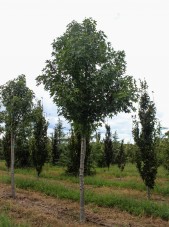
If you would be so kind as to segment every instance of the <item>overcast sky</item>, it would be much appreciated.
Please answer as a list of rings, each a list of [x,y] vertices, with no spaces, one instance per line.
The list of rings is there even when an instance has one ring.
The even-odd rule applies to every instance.
[[[51,44],[55,38],[59,37],[66,30],[66,26],[73,20],[80,22],[87,17],[91,17],[97,21],[97,29],[104,31],[115,50],[124,50],[126,54],[127,68],[127,73],[133,76],[136,80],[145,78],[148,83],[151,97],[154,98],[157,110],[157,116],[163,126],[169,128],[169,104],[168,100],[169,76],[169,0],[63,0],[59,1],[55,0],[0,0],[0,84],[3,84],[21,74],[25,74],[27,79],[27,84],[35,93],[39,100],[42,96],[46,115],[50,122],[50,133],[57,120],[57,113],[56,108],[49,97],[48,93],[43,91],[43,86],[36,87],[36,83],[35,78],[40,75],[45,65],[46,60],[51,58],[52,49]],[[105,121],[111,125],[112,132],[117,131],[120,139],[125,139],[125,142],[132,141],[131,131],[132,127],[132,122],[131,115],[121,114],[111,120],[107,119]],[[62,119],[66,129],[69,125]],[[104,131],[102,127],[101,131]]]

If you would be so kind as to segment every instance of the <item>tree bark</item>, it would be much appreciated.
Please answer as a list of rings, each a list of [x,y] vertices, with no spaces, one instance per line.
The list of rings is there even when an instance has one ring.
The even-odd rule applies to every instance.
[[[80,181],[80,221],[81,223],[85,222],[85,216],[84,201],[84,163],[86,151],[86,140],[85,136],[82,136],[81,143],[81,148],[80,163],[79,179]]]
[[[11,186],[12,194],[12,198],[15,198],[15,186],[14,171],[14,136],[12,131],[11,134]]]

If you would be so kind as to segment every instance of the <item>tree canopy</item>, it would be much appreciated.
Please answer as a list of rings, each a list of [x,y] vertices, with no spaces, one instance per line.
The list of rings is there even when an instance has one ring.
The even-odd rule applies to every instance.
[[[133,108],[132,102],[136,100],[135,91],[136,93],[136,87],[133,78],[130,76],[124,75],[126,68],[125,55],[124,51],[116,51],[112,48],[110,43],[106,41],[106,36],[103,31],[96,31],[96,21],[90,18],[87,18],[81,23],[74,21],[72,23],[68,24],[66,32],[52,43],[53,50],[52,55],[52,59],[46,62],[46,66],[43,70],[43,74],[37,77],[38,84],[43,83],[45,90],[48,90],[53,98],[59,109],[59,112],[67,119],[83,126],[91,125],[96,122],[103,121],[107,115],[111,116],[121,111],[128,112]]]

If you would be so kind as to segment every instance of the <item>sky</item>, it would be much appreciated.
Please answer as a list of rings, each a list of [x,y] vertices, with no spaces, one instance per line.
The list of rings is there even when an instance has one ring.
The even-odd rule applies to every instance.
[[[107,35],[107,39],[112,45],[115,50],[125,50],[127,66],[126,74],[131,75],[138,81],[145,78],[149,86],[149,91],[150,97],[154,100],[157,110],[157,116],[162,126],[166,128],[163,132],[169,129],[169,108],[167,91],[169,86],[169,34],[168,30],[169,16],[169,0],[64,0],[60,1],[54,0],[0,0],[0,86],[8,81],[13,79],[22,74],[26,75],[27,82],[27,86],[34,91],[37,98],[42,100],[45,114],[50,124],[49,129],[49,133],[53,133],[53,128],[58,120],[57,108],[50,97],[48,92],[44,91],[43,86],[36,86],[35,78],[42,73],[42,70],[45,66],[45,61],[51,58],[52,49],[51,44],[53,40],[62,35],[65,31],[67,26],[71,21],[75,20],[80,23],[86,18],[90,17],[97,21],[97,29],[103,31]],[[111,126],[112,133],[117,132],[120,140],[123,139],[127,142],[132,142],[132,121],[131,114],[121,113],[111,119],[104,120]],[[60,117],[66,132],[69,128],[69,123],[62,117]],[[104,136],[104,125],[98,129]]]

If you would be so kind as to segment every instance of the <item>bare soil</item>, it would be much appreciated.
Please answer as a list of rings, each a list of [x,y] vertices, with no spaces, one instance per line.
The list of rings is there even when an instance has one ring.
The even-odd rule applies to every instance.
[[[16,199],[11,199],[11,187],[8,185],[0,184],[0,213],[5,212],[17,223],[28,223],[31,227],[79,227],[77,226],[89,227],[104,226],[111,227],[169,227],[169,222],[162,220],[159,218],[146,217],[142,217],[134,216],[126,212],[119,211],[118,209],[108,208],[104,208],[91,204],[85,206],[86,216],[86,224],[79,224],[79,204],[75,202],[68,200],[63,200],[55,198],[36,192],[29,191],[17,189],[17,193]]]

